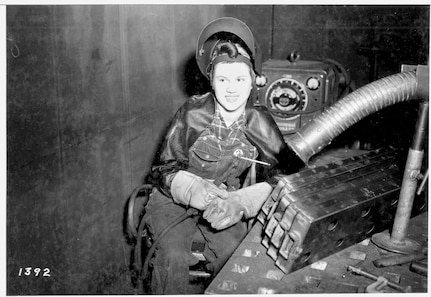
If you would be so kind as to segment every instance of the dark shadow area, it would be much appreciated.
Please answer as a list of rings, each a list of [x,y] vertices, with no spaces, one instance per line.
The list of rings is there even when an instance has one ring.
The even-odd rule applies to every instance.
[[[397,104],[386,108],[366,117],[346,130],[333,140],[331,147],[350,147],[356,144],[360,149],[372,149],[387,146],[393,146],[401,149],[408,148],[413,136],[415,129],[415,124],[417,119],[418,101],[410,101]]]
[[[207,78],[201,73],[196,62],[194,52],[187,57],[182,65],[179,70],[182,75],[179,76],[183,78],[183,82],[179,84],[182,86],[182,90],[187,97],[204,94],[212,90],[209,82]]]
[[[211,91],[211,87],[209,82],[207,78],[201,73],[196,62],[195,58],[194,53],[191,53],[184,61],[180,66],[178,70],[180,79],[178,84],[184,95],[184,101],[190,97],[194,95],[201,95]],[[164,138],[173,120],[174,119],[170,119],[166,124],[163,130],[158,136],[157,144],[156,148],[153,153],[152,163],[152,166],[157,159],[157,155],[160,150],[163,143]],[[154,182],[153,173],[151,167],[144,175],[142,178],[143,183],[148,183],[150,184]]]

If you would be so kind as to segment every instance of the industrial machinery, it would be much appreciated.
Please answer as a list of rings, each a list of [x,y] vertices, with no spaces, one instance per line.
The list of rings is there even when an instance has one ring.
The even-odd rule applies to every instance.
[[[320,61],[315,61],[299,60],[299,54],[295,54],[295,58],[288,60],[269,60],[263,63],[262,67],[262,71],[267,81],[266,85],[259,90],[259,95],[255,100],[254,105],[259,106],[267,106],[279,128],[284,135],[291,134],[295,132],[322,112],[326,108],[334,103],[339,97],[348,82],[347,72],[336,62],[332,60]]]
[[[294,271],[361,241],[377,232],[385,230],[392,224],[397,206],[401,185],[401,166],[397,150],[393,148],[382,148],[338,162],[314,168],[309,168],[298,173],[281,177],[277,186],[262,208],[258,218],[264,226],[264,231],[262,243],[267,249],[267,253],[284,273]],[[426,210],[426,199],[423,194],[420,199],[415,199],[414,214]]]
[[[295,133],[286,137],[289,146],[305,164],[309,165],[309,159],[323,150],[338,135],[363,118],[388,106],[410,100],[418,100],[419,106],[417,125],[407,159],[402,149],[392,147],[380,148],[329,163],[310,166],[292,175],[280,175],[278,183],[258,215],[258,221],[244,240],[207,289],[208,294],[234,293],[238,294],[257,293],[261,294],[298,293],[361,292],[357,286],[345,281],[349,272],[379,280],[381,273],[374,274],[358,266],[367,261],[367,251],[372,259],[380,253],[375,248],[398,254],[410,259],[424,258],[424,240],[413,240],[407,236],[408,225],[427,211],[427,190],[423,191],[429,172],[422,174],[424,152],[429,106],[429,70],[427,66],[403,66],[401,73],[378,80],[355,91],[336,102]],[[413,283],[401,283],[399,277],[396,283],[387,280],[385,286],[398,291],[411,292]],[[410,271],[420,271],[422,275],[427,273],[427,269],[415,263]],[[412,233],[426,233],[426,227],[414,228]],[[389,276],[401,276],[394,273],[403,267],[394,267]],[[420,289],[428,290],[425,281]],[[347,270],[343,270],[342,263],[347,264]],[[394,262],[401,262],[398,256]]]
[[[312,63],[306,63],[308,71],[291,71],[292,75],[286,73],[287,67],[270,70],[271,63],[267,63],[263,73],[269,78],[269,85],[260,91],[266,95],[254,103],[268,105],[277,123],[284,127],[286,143],[307,166],[311,157],[322,151],[337,136],[354,124],[369,115],[391,105],[410,100],[420,99],[419,117],[412,145],[409,151],[406,164],[404,156],[400,157],[398,149],[390,147],[378,149],[331,164],[306,169],[288,176],[280,175],[278,184],[264,204],[258,216],[260,223],[254,226],[247,237],[253,236],[252,240],[242,243],[233,256],[238,262],[225,264],[227,271],[223,280],[219,283],[225,268],[216,276],[216,289],[228,292],[237,291],[237,286],[243,278],[247,283],[278,281],[288,274],[370,237],[380,247],[399,253],[415,253],[421,249],[405,236],[410,216],[427,211],[427,196],[425,191],[420,195],[416,194],[416,183],[425,177],[421,173],[425,133],[428,121],[429,71],[425,66],[409,67],[403,66],[402,72],[371,83],[343,97],[337,89],[335,75],[329,68],[321,64],[316,74],[310,70]],[[258,262],[248,260],[263,256],[260,250],[255,253],[246,246],[252,243],[263,249],[279,270],[264,271],[266,276],[263,280],[259,272],[262,267]],[[393,222],[392,234],[378,233],[389,228]],[[262,226],[262,234],[256,234],[257,225]],[[216,292],[210,284],[209,292]],[[307,110],[313,115],[307,119]],[[314,103],[310,105],[310,97]]]
[[[399,253],[412,253],[420,249],[419,245],[405,238],[406,231],[414,203],[419,203],[421,211],[426,208],[426,203],[415,198],[416,184],[422,178],[420,174],[428,115],[429,78],[428,67],[423,66],[411,67],[403,65],[402,72],[382,79],[365,86],[348,95],[326,110],[298,132],[288,137],[287,142],[291,149],[307,164],[312,156],[318,153],[338,135],[355,123],[370,114],[393,104],[414,99],[421,100],[417,127],[404,170],[404,175],[399,172],[399,166],[393,153],[373,152],[358,159],[349,160],[341,166],[311,169],[290,176],[282,177],[276,189],[263,207],[259,219],[265,226],[265,233],[262,242],[280,269],[287,273],[300,268],[385,229],[395,220],[392,234],[374,235],[373,240],[377,245]]]
[[[386,147],[367,152],[339,149],[330,152],[335,162],[328,163],[322,162],[318,166],[307,168],[291,175],[281,176],[277,185],[258,215],[258,221],[244,240],[207,289],[206,294],[239,294],[358,293],[364,292],[361,287],[371,282],[359,279],[349,272],[346,265],[352,265],[352,269],[368,271],[382,276],[382,271],[370,269],[371,261],[380,255],[375,246],[370,243],[370,237],[391,226],[398,208],[398,197],[401,187],[403,156],[402,150],[392,147]],[[423,193],[415,199],[411,215],[417,218],[426,215],[427,195]],[[398,287],[407,289],[413,276],[404,276],[401,282],[397,280],[395,272],[406,271],[406,267],[395,266],[385,270],[394,274],[383,274],[387,277],[392,276]],[[411,225],[414,233],[426,232],[420,225]],[[418,258],[417,254],[408,256]],[[379,261],[388,258],[378,258]],[[414,286],[413,291],[419,290]]]

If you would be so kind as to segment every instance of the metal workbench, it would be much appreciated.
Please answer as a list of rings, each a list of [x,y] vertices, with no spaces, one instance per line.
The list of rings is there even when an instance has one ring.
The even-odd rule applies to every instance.
[[[273,259],[266,254],[267,250],[262,244],[262,224],[257,222],[226,264],[206,289],[205,294],[236,294],[325,293],[358,293],[365,292],[366,287],[375,282],[371,279],[350,272],[346,269],[347,265],[355,266],[375,275],[384,277],[390,281],[404,287],[411,286],[412,292],[427,292],[427,277],[410,271],[410,263],[382,268],[375,267],[372,261],[382,257],[396,254],[381,249],[367,239],[300,269],[287,274],[283,273],[275,264]],[[428,243],[428,211],[410,219],[408,231],[408,238],[415,240],[426,248]],[[383,288],[383,292],[398,292],[387,286]],[[427,258],[422,262],[427,263]]]

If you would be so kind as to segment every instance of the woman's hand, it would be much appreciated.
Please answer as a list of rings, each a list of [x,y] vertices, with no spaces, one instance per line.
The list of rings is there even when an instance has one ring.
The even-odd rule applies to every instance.
[[[236,191],[229,192],[229,197],[226,199],[214,199],[205,210],[203,214],[203,218],[210,222],[212,227],[218,230],[227,228],[235,224],[241,220],[243,216],[250,218],[256,216],[263,204],[269,196],[272,190],[272,186],[265,182],[261,182],[241,189]]]
[[[211,225],[215,229],[219,230],[227,228],[233,225],[241,220],[246,210],[244,204],[244,200],[243,196],[246,192],[239,190],[237,191],[229,192],[229,196],[228,199],[215,199],[211,202],[209,204],[203,214],[203,218],[207,220]]]
[[[213,183],[187,171],[179,171],[172,180],[171,187],[171,193],[174,201],[177,203],[193,207],[199,210],[203,210],[206,209],[210,202],[217,198],[222,199],[228,198],[228,192],[224,189],[218,187]]]

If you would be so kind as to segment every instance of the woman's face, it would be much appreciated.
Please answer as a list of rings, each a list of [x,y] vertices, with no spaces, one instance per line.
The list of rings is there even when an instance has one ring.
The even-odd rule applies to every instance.
[[[240,111],[244,110],[249,96],[252,89],[252,79],[249,66],[246,64],[241,62],[225,63],[221,62],[216,64],[213,71],[213,88],[215,92],[216,99],[223,109],[229,112]]]

